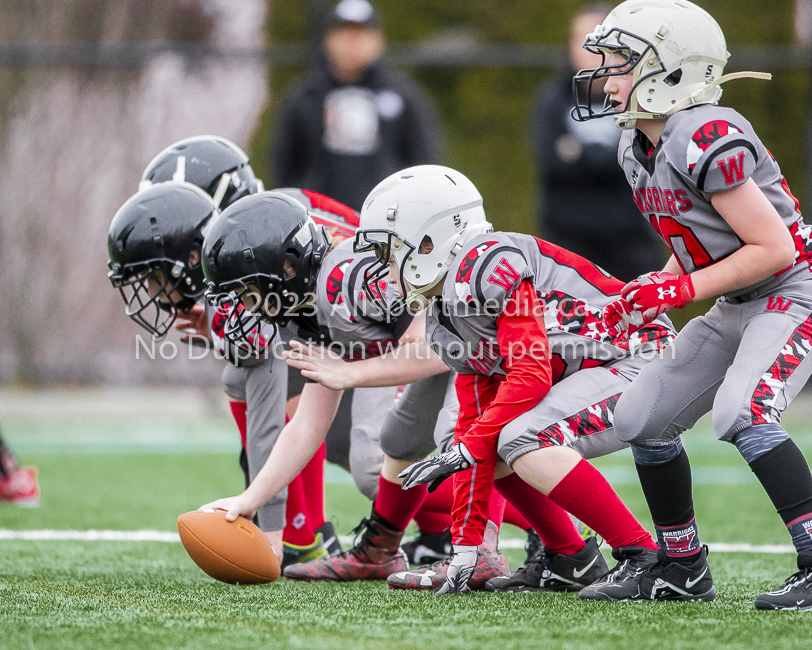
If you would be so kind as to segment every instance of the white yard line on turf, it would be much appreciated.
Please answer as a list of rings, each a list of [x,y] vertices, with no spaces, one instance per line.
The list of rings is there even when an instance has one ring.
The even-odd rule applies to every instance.
[[[20,530],[0,529],[0,540],[59,541],[114,541],[179,542],[180,538],[176,532],[148,530],[125,531],[105,530],[88,530],[84,531],[72,530]],[[743,543],[736,544],[726,543],[709,543],[709,547],[712,552],[721,553],[741,552],[746,553],[772,554],[795,553],[793,545],[755,545]],[[500,549],[523,549],[526,542],[522,539],[511,538],[500,540]],[[340,536],[341,543],[346,549],[353,544],[353,536]]]

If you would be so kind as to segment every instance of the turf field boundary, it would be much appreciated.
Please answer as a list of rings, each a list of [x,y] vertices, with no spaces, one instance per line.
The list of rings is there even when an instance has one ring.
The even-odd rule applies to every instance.
[[[0,540],[55,541],[101,541],[178,543],[181,539],[176,532],[151,530],[117,531],[113,530],[54,530],[50,529],[30,530],[20,530],[0,529]],[[709,549],[716,553],[738,553],[777,554],[796,553],[793,545],[756,545],[744,543],[708,543]],[[500,540],[500,549],[524,549],[525,540],[521,539],[508,539]],[[353,545],[353,536],[340,536],[340,541],[345,548]]]

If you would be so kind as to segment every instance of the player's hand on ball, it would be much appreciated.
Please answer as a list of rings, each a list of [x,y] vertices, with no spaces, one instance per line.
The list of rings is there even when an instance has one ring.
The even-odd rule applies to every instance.
[[[454,545],[454,553],[451,563],[448,568],[446,580],[435,592],[436,595],[440,595],[464,593],[472,593],[468,583],[476,565],[478,556],[478,546],[468,546]]]
[[[647,322],[651,321],[661,314],[673,309],[679,309],[694,302],[695,292],[690,275],[686,274],[680,276],[664,271],[660,271],[643,275],[629,283],[621,290],[621,296],[628,302],[632,309],[640,311]]]
[[[315,381],[327,388],[334,390],[343,390],[352,386],[349,380],[349,363],[333,352],[321,346],[306,345],[296,341],[290,341],[291,350],[285,350],[282,354],[289,366],[300,369],[304,377]]]
[[[197,510],[216,510],[218,509],[227,511],[225,518],[229,521],[235,521],[238,516],[242,516],[251,521],[256,514],[258,506],[255,505],[243,494],[237,496],[224,498],[219,499],[201,506]]]
[[[633,310],[629,304],[625,299],[621,298],[610,303],[604,307],[602,314],[603,323],[611,335],[616,338],[626,338],[647,323],[640,311]]]

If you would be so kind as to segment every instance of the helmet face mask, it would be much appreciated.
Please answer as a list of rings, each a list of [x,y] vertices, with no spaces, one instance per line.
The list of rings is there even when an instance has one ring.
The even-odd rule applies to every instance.
[[[587,36],[584,47],[587,51],[602,56],[602,64],[596,68],[579,70],[573,78],[573,95],[575,102],[573,117],[577,121],[585,121],[608,116],[612,116],[621,128],[632,128],[634,121],[631,117],[625,119],[621,116],[637,114],[639,110],[637,99],[637,89],[648,79],[665,71],[665,65],[653,45],[644,39],[618,28],[613,28],[596,38],[596,32]],[[622,107],[612,105],[610,96],[604,93],[605,81],[611,77],[624,76],[629,74],[633,75],[631,88]],[[604,95],[601,109],[596,110],[595,106],[600,104],[599,95]],[[655,114],[649,114],[652,118],[664,116]],[[631,126],[624,126],[630,122]]]
[[[125,304],[125,314],[157,338],[164,337],[176,319],[179,312],[183,313],[188,312],[195,303],[201,292],[190,295],[184,288],[188,274],[186,265],[172,260],[164,259],[154,259],[122,266],[109,262],[108,276],[114,288],[118,289]]]
[[[700,104],[717,104],[722,94],[720,84],[732,78],[748,77],[767,78],[759,73],[739,73],[722,75],[729,56],[724,36],[717,22],[705,10],[686,0],[627,0],[612,10],[603,23],[585,38],[584,49],[603,56],[602,66],[578,71],[573,80],[574,108],[572,113],[574,120],[583,121],[612,115],[622,129],[633,129],[639,119],[661,119],[690,106]],[[612,106],[607,98],[600,110],[592,108],[599,104],[597,93],[608,78],[632,72],[632,86],[623,106]],[[611,63],[607,60],[613,54],[618,56]]]
[[[201,249],[206,229],[217,212],[210,197],[192,184],[171,182],[161,184],[132,196],[119,210],[112,221],[108,235],[108,278],[125,302],[125,314],[157,338],[165,336],[179,314],[188,312],[202,295],[205,288],[201,259]]]
[[[276,321],[263,317],[266,307],[260,299],[257,286],[240,281],[233,283],[229,291],[216,293],[211,285],[206,292],[206,298],[209,304],[221,311],[224,316],[224,326],[223,333],[228,340],[242,350],[252,354],[259,354],[267,347],[267,343],[275,336],[279,325]],[[262,331],[262,322],[270,324],[273,328],[270,334]],[[273,309],[267,308],[268,313],[273,313]]]
[[[383,230],[357,231],[354,246],[355,253],[371,252],[375,253],[375,261],[364,270],[363,288],[367,297],[389,321],[401,315],[408,309],[420,309],[426,305],[420,299],[416,299],[414,290],[405,279],[404,266],[417,247],[404,240],[396,232]],[[396,277],[396,287],[394,295],[388,295],[386,290],[392,275]]]

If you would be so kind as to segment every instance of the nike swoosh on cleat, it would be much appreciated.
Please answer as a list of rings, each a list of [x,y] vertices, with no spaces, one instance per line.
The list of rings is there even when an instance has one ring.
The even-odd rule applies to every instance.
[[[573,569],[573,576],[577,579],[582,577],[594,564],[598,559],[597,555],[584,569],[580,570]]]
[[[686,589],[690,589],[700,581],[704,576],[707,572],[708,568],[706,566],[706,569],[694,580],[687,579],[686,582]]]

